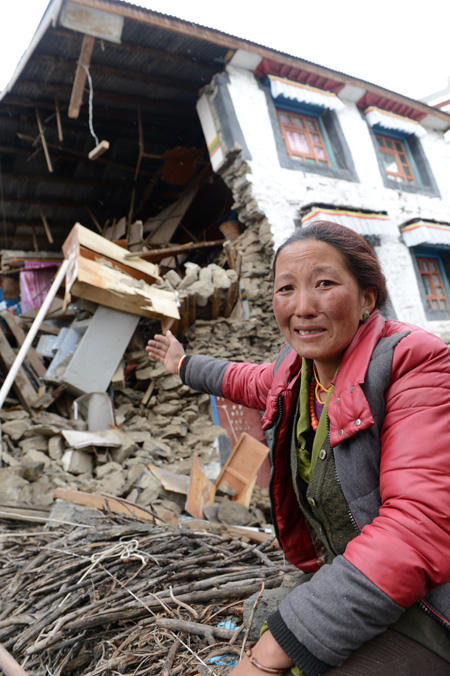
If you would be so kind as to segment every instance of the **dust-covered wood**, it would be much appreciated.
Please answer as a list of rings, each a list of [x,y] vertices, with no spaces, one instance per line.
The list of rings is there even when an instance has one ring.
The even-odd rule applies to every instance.
[[[271,563],[270,567],[256,555],[254,546],[234,539],[226,533],[183,531],[158,524],[140,522],[136,519],[104,516],[94,526],[61,526],[56,529],[29,526],[22,532],[8,521],[2,521],[2,562],[0,576],[3,591],[0,600],[0,640],[15,661],[27,667],[26,676],[65,673],[67,667],[78,676],[108,676],[112,673],[158,675],[196,673],[200,663],[206,663],[214,655],[239,654],[244,634],[242,616],[244,599],[263,588],[275,588],[281,585],[285,574],[295,569],[284,564],[282,554],[268,542],[258,547]],[[22,672],[4,671],[5,676],[25,676]],[[217,626],[223,620],[231,623],[228,629]]]

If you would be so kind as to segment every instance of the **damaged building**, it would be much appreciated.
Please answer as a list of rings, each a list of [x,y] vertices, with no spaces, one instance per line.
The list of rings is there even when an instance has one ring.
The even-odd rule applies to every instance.
[[[76,588],[81,600],[62,621],[58,609],[45,624],[47,585],[56,609],[72,580],[57,577],[64,558],[53,558],[46,572],[45,551],[24,564],[38,605],[33,609],[12,584],[0,616],[0,640],[33,674],[66,670],[86,674],[125,669],[141,674],[138,647],[157,631],[162,647],[148,673],[183,673],[189,656],[167,638],[173,618],[148,619],[148,609],[181,608],[166,584],[184,556],[187,563],[174,594],[186,604],[200,602],[182,585],[199,573],[188,557],[201,555],[204,577],[212,580],[201,617],[216,617],[213,603],[238,607],[225,618],[242,619],[241,599],[261,589],[288,584],[292,569],[284,564],[273,540],[267,490],[269,437],[261,431],[260,414],[193,391],[148,358],[144,346],[153,333],[171,329],[190,351],[238,361],[272,361],[283,343],[271,309],[271,262],[274,249],[296,229],[318,219],[335,221],[356,230],[370,242],[384,269],[390,295],[387,316],[418,324],[450,343],[450,197],[446,184],[450,169],[450,113],[356,78],[215,30],[116,0],[51,0],[33,39],[0,99],[1,304],[0,331],[1,512],[3,519],[45,524],[49,530],[68,527],[56,542],[76,557],[95,544],[97,530],[105,542],[142,528],[139,547],[113,551],[122,557],[114,572],[122,580],[128,555],[137,579],[133,594],[147,589],[140,567],[149,564],[163,587],[148,592],[145,607],[120,592],[111,601],[82,583],[91,571],[108,587],[96,561],[85,557]],[[214,596],[217,568],[242,557],[254,567],[226,580],[227,596]],[[231,654],[237,625],[219,631],[205,620],[204,644],[225,641]],[[5,554],[5,586],[21,568],[8,548]],[[16,361],[32,330],[36,330],[20,365]],[[3,388],[16,364],[13,389]],[[71,531],[77,522],[87,527],[79,537]],[[41,533],[36,541],[45,549],[48,536]],[[128,620],[137,624],[128,635],[123,627]],[[206,541],[198,534],[209,520]],[[150,552],[145,563],[137,551]],[[98,642],[102,626],[109,628]]]

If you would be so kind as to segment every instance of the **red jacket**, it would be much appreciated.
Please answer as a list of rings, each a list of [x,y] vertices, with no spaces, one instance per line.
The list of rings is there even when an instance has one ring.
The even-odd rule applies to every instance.
[[[367,323],[362,324],[343,357],[328,410],[330,437],[344,493],[361,531],[347,546],[344,557],[379,589],[405,609],[439,586],[424,603],[450,627],[450,533],[450,354],[447,346],[435,336],[417,327],[395,321],[386,321],[376,311]],[[316,571],[318,564],[309,532],[300,513],[290,477],[289,451],[293,416],[298,393],[301,358],[290,349],[275,372],[274,363],[260,365],[231,363],[225,370],[222,383],[223,397],[265,411],[263,419],[265,427],[274,426],[274,442],[271,454],[272,467],[271,494],[275,519],[280,541],[289,560],[304,571]],[[365,461],[359,468],[357,460],[348,461],[357,442],[364,438],[364,431],[373,430],[374,419],[363,389],[370,361],[375,348],[385,337],[393,347],[380,354],[380,366],[389,362],[386,392],[380,391],[377,398],[385,398],[384,417],[379,435],[367,436],[367,444],[378,444],[379,462],[379,505],[368,508],[369,518],[365,515],[364,497],[356,496],[353,504],[350,493],[369,470]],[[348,481],[353,466],[361,472]]]

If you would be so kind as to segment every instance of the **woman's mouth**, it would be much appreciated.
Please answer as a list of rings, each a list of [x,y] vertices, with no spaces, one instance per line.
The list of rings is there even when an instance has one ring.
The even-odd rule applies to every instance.
[[[301,336],[316,335],[321,333],[325,330],[323,329],[309,330],[304,330],[296,329],[295,332],[299,334]]]

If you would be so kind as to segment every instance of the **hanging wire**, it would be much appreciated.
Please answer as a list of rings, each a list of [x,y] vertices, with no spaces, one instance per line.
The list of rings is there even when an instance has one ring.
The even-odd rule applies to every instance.
[[[4,195],[3,178],[1,162],[1,156],[0,159],[0,196],[2,216],[2,223],[5,241],[6,247],[9,248],[8,235],[7,233],[6,222],[5,208]]]
[[[95,141],[96,147],[99,143],[99,140],[94,130],[93,125],[93,88],[92,79],[90,74],[89,67],[84,64],[81,64],[85,69],[89,85],[89,128],[92,135]]]

